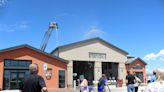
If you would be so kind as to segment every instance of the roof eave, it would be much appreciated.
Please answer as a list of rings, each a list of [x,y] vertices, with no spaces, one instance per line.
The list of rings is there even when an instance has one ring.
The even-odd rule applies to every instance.
[[[3,53],[4,52],[13,50],[25,47],[31,49],[35,51],[43,54],[51,57],[59,60],[67,64],[70,63],[68,61],[56,56],[50,54],[46,52],[44,52],[39,49],[38,49],[26,44],[21,45],[17,46],[4,49],[0,50],[0,53]]]
[[[94,40],[99,40],[99,41],[111,46],[120,51],[126,55],[128,55],[128,52],[125,51],[119,48],[112,44],[111,44],[108,42],[98,37],[94,37],[96,38],[93,38],[81,41],[72,43],[66,45],[60,46],[54,49],[51,53],[51,54],[55,52],[56,50],[64,48],[68,46],[70,46],[81,43]]]

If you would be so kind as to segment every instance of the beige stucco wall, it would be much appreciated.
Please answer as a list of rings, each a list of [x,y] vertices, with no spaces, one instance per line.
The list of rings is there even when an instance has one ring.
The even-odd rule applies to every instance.
[[[67,60],[74,60],[89,61],[105,61],[110,62],[108,61],[113,62],[123,62],[127,61],[127,57],[123,54],[122,54],[118,51],[114,50],[112,47],[110,48],[101,43],[97,42],[98,43],[94,43],[87,45],[79,47],[75,47],[74,49],[63,51],[65,50],[59,50],[59,57],[61,57]],[[89,52],[100,53],[106,53],[106,59],[97,59],[89,58]]]
[[[111,45],[111,48],[108,44],[108,46],[100,42],[96,42],[92,43],[88,43],[90,44],[87,43],[82,45],[77,45],[72,47],[61,49],[59,51],[59,57],[63,58],[64,59],[71,61],[70,63],[69,61],[68,68],[68,85],[73,84],[72,73],[73,75],[73,65],[72,61],[95,61],[94,74],[94,79],[96,80],[101,77],[102,72],[102,68],[101,64],[103,64],[100,62],[117,62],[119,65],[118,74],[119,72],[118,77],[124,81],[126,73],[125,70],[125,62],[127,61],[127,57],[125,53],[120,52],[119,50],[114,48]],[[106,55],[106,59],[93,58],[89,58],[89,52],[98,53],[105,53]],[[56,53],[58,52],[54,52],[54,56],[55,54]]]

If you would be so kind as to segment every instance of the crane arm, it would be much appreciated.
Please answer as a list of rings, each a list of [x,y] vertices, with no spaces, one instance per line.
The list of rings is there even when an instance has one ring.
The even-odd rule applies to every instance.
[[[41,43],[40,48],[43,52],[46,48],[50,37],[52,33],[53,29],[57,29],[58,27],[57,28],[57,23],[51,22],[49,26],[48,31],[45,32],[44,37]]]

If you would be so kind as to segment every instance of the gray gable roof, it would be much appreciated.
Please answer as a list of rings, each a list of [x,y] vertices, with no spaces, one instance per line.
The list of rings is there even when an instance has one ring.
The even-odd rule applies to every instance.
[[[67,64],[68,64],[68,61],[56,56],[50,54],[46,52],[41,51],[43,50],[38,49],[26,44],[21,45],[17,46],[4,49],[0,50],[0,53],[3,53],[4,52],[13,50],[26,47],[27,48],[28,48],[40,53],[53,58],[61,61]]]
[[[81,41],[72,43],[70,44],[65,45],[61,46],[58,47],[51,52],[51,54],[57,50],[60,49],[73,46],[76,45],[77,45],[87,42],[95,41],[99,41],[107,45],[108,46],[110,46],[123,53],[127,55],[128,55],[128,52],[125,51],[121,49],[106,41],[98,37],[94,38],[93,38]]]
[[[140,58],[138,57],[134,57],[136,58],[129,58],[127,62],[125,63],[128,64],[133,64],[131,63],[135,62],[135,60],[139,59],[140,61],[146,65],[148,64]]]

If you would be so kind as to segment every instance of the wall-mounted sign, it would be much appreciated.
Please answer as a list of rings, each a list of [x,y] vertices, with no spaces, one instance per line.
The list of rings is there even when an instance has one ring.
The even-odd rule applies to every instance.
[[[46,65],[48,64],[44,63],[43,66],[44,71],[46,71],[48,66]]]
[[[49,68],[47,64],[45,63],[43,64],[44,74],[47,80],[50,80],[52,76],[52,68]]]
[[[52,76],[52,68],[48,68],[45,75],[47,80],[50,80]]]
[[[89,52],[89,58],[95,58],[102,59],[106,59],[106,53],[101,53]]]

